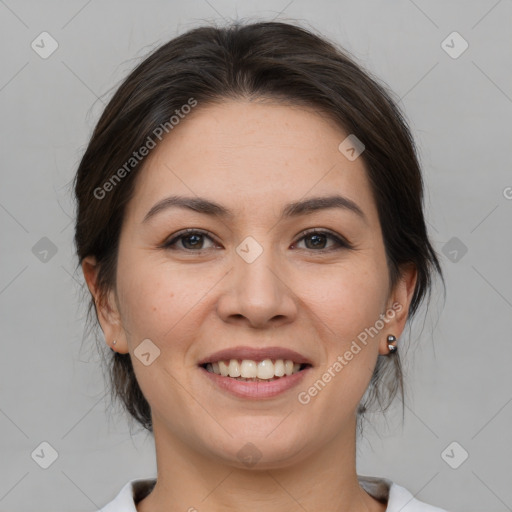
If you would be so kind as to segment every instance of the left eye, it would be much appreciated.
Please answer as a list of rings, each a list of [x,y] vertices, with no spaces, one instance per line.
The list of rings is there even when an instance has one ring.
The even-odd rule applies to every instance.
[[[348,242],[344,241],[340,238],[328,232],[324,231],[317,231],[313,230],[303,235],[298,241],[298,242],[310,240],[311,242],[310,247],[306,247],[306,249],[317,249],[325,251],[334,250],[337,248],[349,248],[350,246]],[[327,248],[323,247],[327,239],[333,240],[338,247],[331,248]],[[306,246],[308,245],[306,242]]]
[[[214,243],[211,233],[190,229],[180,233],[167,242],[163,243],[163,247],[167,249],[183,249],[189,251],[194,251],[198,252],[212,247],[204,247],[204,240],[207,239]],[[308,245],[306,242],[306,249],[314,250],[314,252],[335,250],[341,248],[351,248],[350,244],[346,241],[329,232],[312,230],[304,234],[296,243],[297,244],[304,240],[312,242]],[[326,248],[325,245],[328,239],[334,241],[334,247]],[[182,242],[182,247],[176,247],[178,242]]]

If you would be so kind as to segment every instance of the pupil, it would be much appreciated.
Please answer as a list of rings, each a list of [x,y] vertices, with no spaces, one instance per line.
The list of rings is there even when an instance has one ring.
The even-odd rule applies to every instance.
[[[325,240],[321,240],[325,238],[324,235],[314,234],[315,235],[310,235],[310,240],[316,240],[316,242],[313,242],[313,247],[317,247],[322,244]]]
[[[191,243],[192,247],[198,247],[196,246],[200,245],[200,240],[202,236],[203,235],[189,235],[183,239],[186,246],[186,243],[189,243],[185,241],[189,241],[191,239],[196,239],[196,241]]]

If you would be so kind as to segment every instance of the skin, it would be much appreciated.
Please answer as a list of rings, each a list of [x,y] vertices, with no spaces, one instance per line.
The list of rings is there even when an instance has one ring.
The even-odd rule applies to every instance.
[[[387,334],[401,335],[416,282],[415,268],[404,269],[403,277],[391,291],[378,214],[361,157],[350,162],[337,148],[347,135],[332,121],[312,110],[266,101],[227,100],[218,104],[195,108],[149,156],[136,181],[135,193],[127,207],[120,239],[116,289],[110,291],[107,302],[101,303],[95,283],[98,268],[93,257],[84,259],[83,270],[90,291],[96,298],[100,323],[109,346],[116,339],[115,351],[131,354],[137,380],[152,409],[158,473],[155,490],[137,505],[138,512],[201,511],[298,511],[385,511],[386,507],[359,487],[356,471],[356,408],[369,383],[378,355],[388,354]],[[228,395],[212,384],[197,366],[199,360],[215,351],[240,345],[255,347],[280,346],[300,352],[314,363],[301,385],[273,398],[254,401]],[[358,334],[374,324],[396,301],[403,307],[306,406],[298,402],[297,393],[308,389],[349,347]],[[355,201],[364,213],[366,221],[347,209],[331,208],[280,221],[278,215],[286,203],[335,192]],[[165,210],[144,223],[143,218],[155,203],[170,195],[202,196],[233,210],[236,216],[226,219],[178,208]],[[247,235],[257,240],[264,252],[249,264],[234,251]],[[160,355],[147,367],[134,356],[134,350],[147,337],[160,349]],[[172,250],[160,246],[185,227],[209,231],[214,238],[179,239]],[[302,232],[313,227],[347,239],[354,249],[339,247],[335,240],[322,236],[317,244]],[[252,468],[243,464],[236,453],[250,441],[262,456]]]

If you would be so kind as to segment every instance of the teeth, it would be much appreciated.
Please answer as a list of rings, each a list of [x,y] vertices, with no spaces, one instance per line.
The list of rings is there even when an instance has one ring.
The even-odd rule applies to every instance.
[[[220,361],[206,364],[207,371],[223,376],[227,376],[241,380],[249,379],[254,380],[258,379],[263,380],[270,380],[279,377],[288,376],[298,372],[301,366],[299,363],[295,363],[291,360],[285,360],[279,359],[274,361],[267,359],[259,362],[251,360],[245,360],[239,361],[235,359],[227,361]]]
[[[257,377],[260,379],[266,379],[264,380],[270,379],[274,377],[274,365],[272,361],[268,359],[258,363],[257,368]]]
[[[241,364],[241,372],[240,376],[244,378],[253,378],[257,377],[258,370],[257,368],[257,364],[255,361],[249,360],[243,360]]]
[[[285,366],[283,360],[276,360],[275,364],[274,365],[274,373],[276,377],[283,377],[285,374]]]
[[[228,366],[224,361],[220,361],[218,362],[220,374],[223,376],[228,376],[229,371]]]
[[[241,369],[239,364],[237,360],[233,359],[231,359],[228,368],[230,378],[231,377],[237,377],[241,376]]]

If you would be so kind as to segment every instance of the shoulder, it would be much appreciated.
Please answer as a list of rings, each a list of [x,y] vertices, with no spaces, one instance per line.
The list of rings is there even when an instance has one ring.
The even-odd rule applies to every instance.
[[[151,492],[156,482],[156,478],[148,478],[144,479],[135,479],[126,483],[113,500],[96,512],[137,512],[136,504]]]
[[[417,499],[405,488],[393,482],[390,488],[388,506],[385,512],[449,512],[444,509],[439,508],[435,506],[427,504]]]
[[[386,512],[448,512],[447,510],[439,508],[435,506],[427,504],[415,498],[412,493],[405,488],[386,478],[367,476],[362,476],[358,475],[359,482],[362,488],[372,496],[383,503],[387,503]]]
[[[448,511],[425,503],[415,498],[410,491],[394,482],[389,479],[365,476],[358,476],[360,484],[369,494],[378,499],[387,501],[387,505],[386,512],[450,512]],[[136,504],[151,492],[156,482],[156,478],[145,478],[132,480],[125,484],[114,499],[96,512],[137,512]]]

